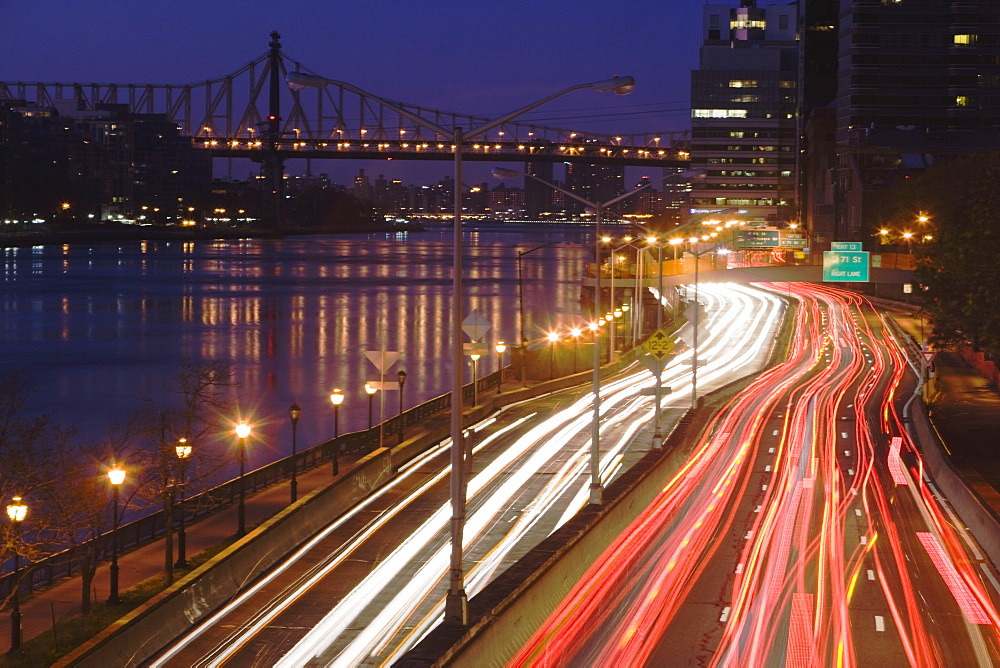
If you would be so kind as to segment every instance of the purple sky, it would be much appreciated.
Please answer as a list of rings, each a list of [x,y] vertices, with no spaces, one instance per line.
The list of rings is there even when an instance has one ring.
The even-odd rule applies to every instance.
[[[578,92],[543,107],[531,118],[552,120],[551,125],[609,132],[687,130],[690,70],[696,67],[702,4],[701,0],[514,0],[506,2],[423,0],[369,0],[350,2],[227,0],[100,0],[32,3],[0,0],[0,31],[4,44],[0,81],[155,83],[193,83],[231,73],[267,50],[268,31],[279,30],[285,54],[325,76],[346,81],[383,97],[429,107],[495,117],[568,85],[629,74],[638,80],[634,93],[624,98]],[[449,173],[446,165],[394,161],[390,163],[325,163],[313,171],[328,171],[337,181],[365,166],[371,172],[428,182],[432,172]],[[427,179],[414,174],[426,169]]]

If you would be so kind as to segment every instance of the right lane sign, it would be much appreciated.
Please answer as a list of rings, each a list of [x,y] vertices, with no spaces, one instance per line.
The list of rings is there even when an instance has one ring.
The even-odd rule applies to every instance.
[[[823,251],[823,282],[869,282],[869,253],[862,251]]]

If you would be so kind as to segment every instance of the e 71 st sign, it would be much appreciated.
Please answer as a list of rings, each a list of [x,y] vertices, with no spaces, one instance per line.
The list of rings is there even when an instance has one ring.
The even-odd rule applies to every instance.
[[[823,251],[823,282],[869,282],[869,253],[862,251]]]

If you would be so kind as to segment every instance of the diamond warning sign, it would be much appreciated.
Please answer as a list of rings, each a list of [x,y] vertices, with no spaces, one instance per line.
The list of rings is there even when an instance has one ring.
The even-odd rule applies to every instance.
[[[655,332],[644,342],[643,347],[655,358],[659,360],[663,359],[672,352],[677,344],[661,329]]]

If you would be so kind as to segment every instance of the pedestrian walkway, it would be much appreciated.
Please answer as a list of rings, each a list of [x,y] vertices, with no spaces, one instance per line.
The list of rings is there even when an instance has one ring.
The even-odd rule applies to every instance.
[[[52,630],[54,621],[59,622],[80,615],[81,591],[81,577],[73,576],[22,599],[20,604],[24,642]],[[119,588],[122,592],[152,578],[164,575],[165,541],[161,538],[134,550],[126,552],[119,557]],[[237,529],[237,506],[233,504],[186,527],[186,552],[188,559],[200,552],[235,536]],[[246,524],[248,528],[260,523],[286,507],[290,501],[290,481],[286,480],[247,497],[245,502]],[[297,475],[299,499],[314,490],[326,487],[334,480],[329,463]],[[92,581],[92,600],[102,606],[109,595],[109,571],[107,563],[102,563]],[[339,461],[340,477],[349,472],[356,464],[357,456],[344,456]],[[0,633],[0,653],[6,653],[10,646],[10,635]],[[175,578],[186,571],[175,570]],[[176,551],[176,534],[174,545]]]

